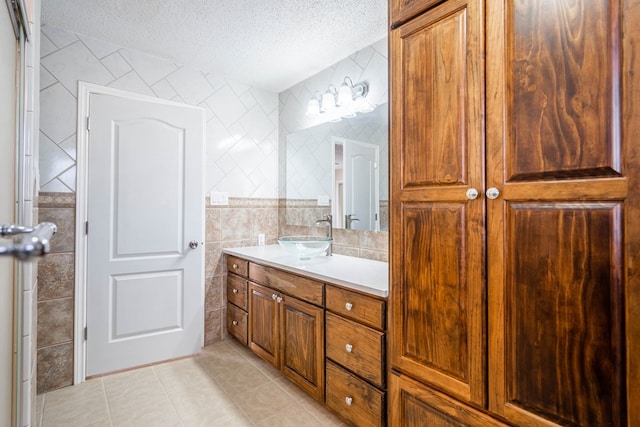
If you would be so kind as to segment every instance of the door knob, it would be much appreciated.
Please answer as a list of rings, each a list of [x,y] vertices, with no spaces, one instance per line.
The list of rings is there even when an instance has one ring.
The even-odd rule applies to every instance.
[[[473,200],[477,198],[479,194],[477,190],[475,188],[471,188],[466,191],[466,195],[469,200]]]
[[[194,240],[193,240],[189,242],[189,247],[192,249],[196,249],[199,245],[198,241]]]
[[[489,187],[491,188],[487,189],[486,194],[487,198],[493,200],[499,197],[500,193],[500,192],[497,188],[493,187]]]

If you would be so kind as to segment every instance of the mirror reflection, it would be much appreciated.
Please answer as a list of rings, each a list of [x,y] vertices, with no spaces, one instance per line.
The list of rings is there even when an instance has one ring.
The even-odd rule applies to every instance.
[[[388,103],[379,105],[372,111],[334,122],[329,122],[290,133],[286,137],[286,174],[287,224],[292,225],[307,225],[328,213],[332,213],[334,227],[355,230],[388,231]]]

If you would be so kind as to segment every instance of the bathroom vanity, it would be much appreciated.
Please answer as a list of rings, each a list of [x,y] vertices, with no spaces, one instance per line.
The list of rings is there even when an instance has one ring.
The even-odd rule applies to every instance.
[[[386,385],[385,362],[386,300],[388,289],[388,263],[338,255],[315,257],[305,261],[298,259],[276,245],[225,249],[227,264],[227,323],[229,333],[281,372],[309,394],[346,420],[361,426],[386,426]]]

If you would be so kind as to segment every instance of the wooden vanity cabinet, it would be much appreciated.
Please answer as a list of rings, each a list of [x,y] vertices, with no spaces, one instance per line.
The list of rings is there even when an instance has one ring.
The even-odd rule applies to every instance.
[[[390,30],[391,97],[390,192],[390,367],[391,425],[485,426],[502,422],[518,426],[640,426],[640,321],[640,276],[635,271],[640,240],[640,100],[640,26],[640,9],[635,1],[609,0],[507,1],[497,0],[447,0],[442,2],[391,0],[392,23],[401,18]]]
[[[358,426],[386,426],[386,414],[385,313],[385,300],[373,297],[335,286],[326,284],[326,355],[327,359],[326,374],[326,402],[328,407],[345,419]]]
[[[322,306],[317,306],[271,287],[264,286],[253,281],[257,280],[272,284],[279,279],[270,274],[271,269],[251,263],[251,271],[259,271],[261,274],[254,274],[249,284],[249,312],[248,345],[256,354],[275,367],[318,401],[324,402],[325,381],[324,376],[324,310]],[[296,276],[278,270],[278,277],[286,276],[286,280],[280,281],[280,288],[285,283],[297,283]],[[317,295],[307,289],[300,292],[307,298],[316,300]],[[321,291],[319,297],[321,302],[323,285],[313,280],[312,287]],[[295,287],[288,286],[288,290],[304,287],[300,282]],[[301,278],[303,283],[307,284],[308,278]]]
[[[227,259],[228,272],[227,277],[227,328],[228,332],[244,345],[248,345],[248,311],[247,301],[248,283],[248,262],[239,258],[228,256]]]

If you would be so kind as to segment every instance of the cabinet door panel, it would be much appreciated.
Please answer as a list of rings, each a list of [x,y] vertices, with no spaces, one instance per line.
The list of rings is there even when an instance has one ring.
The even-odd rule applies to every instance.
[[[506,264],[505,315],[505,364],[508,381],[506,401],[512,406],[524,408],[529,412],[553,420],[559,420],[569,425],[621,425],[624,369],[622,365],[624,338],[622,329],[623,319],[621,252],[615,250],[616,245],[622,238],[621,204],[617,203],[544,204],[532,203],[511,203],[507,210],[508,259]]]
[[[479,405],[486,404],[485,287],[484,201],[481,196],[474,200],[467,197],[467,190],[474,189],[483,193],[484,146],[483,133],[483,0],[450,0],[440,4],[392,32],[390,36],[392,84],[391,168],[392,213],[391,257],[392,267],[390,299],[393,334],[390,350],[390,359],[392,367],[436,386],[463,400]]]
[[[630,204],[629,170],[623,170],[620,85],[621,1],[594,0],[545,2],[538,0],[515,2],[487,1],[487,26],[491,43],[487,45],[487,93],[494,94],[487,100],[487,185],[501,190],[498,199],[487,201],[489,337],[489,409],[517,425],[593,425],[622,426],[627,424],[624,322],[625,298],[625,216],[636,202]]]
[[[278,307],[276,301],[272,298],[274,291],[268,288],[249,282],[249,347],[257,354],[275,367],[279,368],[279,358]]]
[[[302,388],[318,400],[324,401],[324,326],[323,309],[290,297],[285,296],[282,302],[282,325],[281,334],[283,339],[282,346],[282,371]]]
[[[620,142],[619,67],[619,2],[606,0],[548,2],[530,0],[509,3],[508,17],[512,18],[508,29],[511,43],[509,79],[513,82],[511,117],[513,133],[508,142],[508,180],[526,180],[546,178],[578,178],[585,175],[621,176]]]

